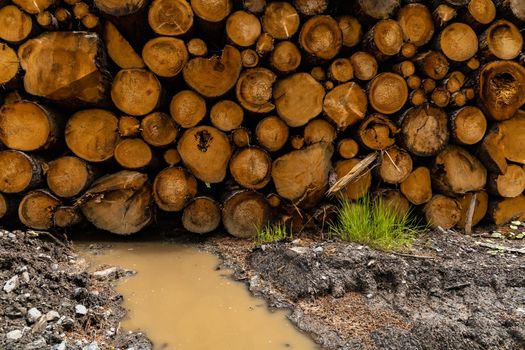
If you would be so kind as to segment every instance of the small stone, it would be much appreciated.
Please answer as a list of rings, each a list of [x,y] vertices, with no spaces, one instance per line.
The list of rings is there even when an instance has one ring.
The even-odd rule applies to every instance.
[[[514,225],[509,225],[510,229],[515,230],[519,229],[518,228],[518,226]]]
[[[54,321],[60,318],[60,316],[58,312],[53,310],[47,313],[45,317],[47,322]]]
[[[93,341],[93,342],[87,345],[82,348],[84,350],[100,350],[99,346],[98,348],[98,343],[95,341]]]
[[[288,249],[296,253],[301,255],[307,252],[308,250],[308,248],[304,247],[293,247]]]
[[[74,325],[74,320],[68,317],[69,318],[65,318],[62,322],[62,328],[66,331],[68,331],[72,329]]]
[[[85,306],[81,304],[77,304],[75,307],[75,311],[76,315],[78,315],[82,316],[86,315],[88,311],[86,307]]]
[[[7,293],[9,293],[16,289],[18,287],[18,283],[19,279],[18,275],[15,275],[4,284],[3,290]]]
[[[22,279],[25,283],[29,283],[30,279],[29,277],[29,273],[27,271],[23,271],[25,272],[22,272]]]
[[[116,274],[118,270],[117,267],[112,267],[103,270],[97,271],[93,273],[93,276],[99,279],[113,278]]]
[[[323,252],[324,248],[323,250],[323,247],[319,247],[321,246],[314,248],[313,251],[317,253],[319,253]]]
[[[62,341],[61,343],[56,345],[52,347],[52,350],[66,350],[66,343],[67,345],[66,341]]]
[[[21,338],[23,334],[22,331],[18,330],[15,330],[8,332],[6,336],[8,340],[12,340],[15,341]]]
[[[523,225],[525,224],[520,221],[512,221],[511,224],[514,225],[518,226]]]
[[[44,338],[40,338],[34,341],[30,344],[25,347],[25,350],[36,350],[45,349],[47,344]]]
[[[33,323],[35,323],[42,315],[42,314],[37,308],[33,307],[34,308],[29,309],[27,313],[27,318],[28,322]]]
[[[16,235],[12,233],[8,233],[8,238],[13,239],[17,238],[16,237]]]

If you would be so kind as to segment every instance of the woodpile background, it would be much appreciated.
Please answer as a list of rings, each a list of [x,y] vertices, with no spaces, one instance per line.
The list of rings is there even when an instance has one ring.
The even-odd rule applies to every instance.
[[[445,0],[441,1],[357,0],[306,0],[284,1],[247,0],[13,0],[0,2],[0,217],[3,223],[16,219],[32,229],[65,228],[85,222],[114,233],[129,234],[139,231],[159,218],[197,233],[211,232],[221,225],[233,236],[248,237],[270,221],[285,222],[297,230],[307,225],[322,224],[329,215],[337,196],[327,196],[327,191],[338,179],[352,177],[337,193],[354,200],[370,192],[380,196],[395,209],[404,213],[411,207],[434,226],[467,228],[485,219],[500,225],[514,219],[525,220],[525,110],[525,75],[523,45],[525,6],[524,0]]]

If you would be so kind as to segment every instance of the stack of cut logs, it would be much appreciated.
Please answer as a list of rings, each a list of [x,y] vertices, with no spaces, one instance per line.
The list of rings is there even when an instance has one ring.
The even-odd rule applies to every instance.
[[[222,226],[232,235],[246,238],[271,221],[291,224],[294,230],[325,223],[340,195],[354,201],[368,193],[379,196],[396,211],[404,214],[411,208],[434,226],[469,228],[483,221],[502,224],[512,220],[525,220],[525,110],[525,58],[522,33],[525,25],[525,0],[353,0],[303,0],[287,1],[237,0],[0,0],[0,224],[19,221],[32,229],[66,228],[88,222],[100,229],[119,234],[136,233],[159,218],[196,233],[208,233]],[[327,189],[346,178],[350,178],[330,197]]]

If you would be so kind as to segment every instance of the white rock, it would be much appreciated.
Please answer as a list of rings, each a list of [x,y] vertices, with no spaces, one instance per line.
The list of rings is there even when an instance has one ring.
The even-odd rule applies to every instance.
[[[19,279],[18,275],[15,275],[4,284],[3,290],[8,293],[12,292],[14,290],[18,287],[18,283]]]
[[[25,270],[22,274],[22,279],[25,283],[29,283],[30,279],[29,277],[29,273],[26,271]]]
[[[21,338],[23,334],[22,331],[18,330],[14,330],[9,332],[8,332],[6,336],[8,340],[17,340]]]
[[[319,247],[321,246],[314,248],[313,251],[317,253],[319,253],[323,252],[324,248],[323,250],[323,247]]]
[[[88,310],[87,309],[84,305],[78,304],[75,307],[75,313],[78,315],[82,315],[82,316],[87,314]]]
[[[104,279],[109,277],[113,275],[118,271],[117,267],[113,267],[94,272],[93,275],[95,277],[98,279]]]
[[[53,310],[47,313],[45,317],[48,322],[50,321],[54,321],[60,318],[60,316],[58,312]]]
[[[298,254],[303,254],[307,252],[308,250],[308,248],[306,247],[290,247],[292,248],[288,248]]]
[[[29,309],[27,313],[27,319],[30,323],[34,323],[35,322],[42,316],[42,314],[37,308],[33,307],[34,308]]]

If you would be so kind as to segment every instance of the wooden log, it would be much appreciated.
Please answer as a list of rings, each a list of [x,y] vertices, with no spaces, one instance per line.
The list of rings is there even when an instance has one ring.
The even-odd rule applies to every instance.
[[[18,208],[18,214],[20,222],[24,225],[32,229],[41,230],[47,230],[53,227],[53,217],[55,209],[60,205],[60,201],[48,192],[44,190],[36,190],[31,192],[30,192],[23,197]]]
[[[191,90],[184,90],[177,93],[172,99],[170,105],[170,113],[173,119],[176,123],[184,128],[190,128],[195,126],[206,116],[206,104],[204,98],[197,93]]]
[[[426,95],[423,89],[416,89],[411,92],[409,97],[410,103],[414,106],[420,106],[426,103],[427,101]]]
[[[513,19],[516,23],[523,24],[525,21],[525,5],[522,1],[518,0],[494,0],[496,6],[505,16]]]
[[[505,173],[506,174],[490,174],[488,181],[488,189],[490,194],[497,196],[508,198],[512,198],[517,196],[523,193],[525,189],[525,170],[521,166],[513,164],[509,164]]]
[[[416,71],[415,65],[412,61],[406,60],[405,60],[393,66],[392,69],[394,72],[406,78],[414,75]]]
[[[464,22],[476,29],[484,25],[488,25],[495,19],[496,15],[496,6],[492,0],[471,0],[466,7],[463,8],[460,14],[461,22]]]
[[[438,39],[438,46],[447,58],[453,61],[462,62],[466,61],[473,57],[478,50],[478,37],[472,28],[466,24],[458,22],[449,25],[442,30]]]
[[[479,191],[485,187],[487,180],[487,170],[480,161],[465,150],[457,146],[449,145],[437,156],[432,171],[432,178],[435,188],[446,194],[462,194],[473,191]]]
[[[43,177],[41,162],[32,156],[19,151],[11,150],[0,151],[0,192],[5,193],[21,193],[36,188],[42,183]]]
[[[57,206],[54,212],[53,219],[53,227],[63,228],[62,229],[71,227],[79,224],[85,220],[79,208],[74,206]]]
[[[382,201],[384,207],[389,210],[394,214],[399,217],[406,217],[410,212],[410,203],[404,196],[400,191],[393,189],[381,189],[376,192],[377,197]]]
[[[4,43],[0,43],[0,65],[2,68],[0,71],[0,86],[6,86],[15,79],[18,75],[20,68],[19,61],[16,52],[10,47]]]
[[[113,174],[107,175],[97,180],[90,189],[86,192],[81,201],[81,210],[86,219],[93,224],[97,228],[117,234],[126,235],[132,234],[141,230],[150,223],[153,217],[153,200],[151,191],[151,187],[147,182],[147,176],[138,172],[125,170]]]
[[[233,144],[239,148],[245,147],[251,144],[251,131],[245,127],[241,127],[234,130],[233,131],[231,135],[232,140]]]
[[[289,133],[289,129],[287,125],[283,120],[276,116],[268,116],[261,120],[257,125],[255,132],[257,140],[259,144],[270,152],[274,152],[280,150],[286,143],[288,139]]]
[[[502,135],[498,127],[493,127],[487,134],[480,145],[479,150],[479,157],[485,165],[489,171],[499,174],[504,174],[507,170],[507,163],[504,152],[502,142]]]
[[[391,56],[397,55],[400,51],[403,43],[403,33],[401,28],[397,21],[390,19],[384,19],[379,21],[365,34],[363,39],[364,45],[377,59],[382,60],[388,59]]]
[[[248,190],[243,190],[239,191],[235,191],[227,196],[223,203],[222,214],[222,221],[228,233],[239,238],[250,238],[255,236],[258,230],[260,230],[270,222],[271,216],[271,210],[265,198],[259,193]]]
[[[172,118],[167,114],[160,112],[155,112],[143,118],[140,124],[141,133],[142,139],[150,145],[156,147],[164,147],[170,145],[175,141],[178,134],[178,131]]]
[[[292,201],[299,205],[306,207],[310,207],[316,204],[319,199],[322,198],[328,187],[328,173],[331,166],[330,160],[334,150],[333,145],[331,144],[319,142],[300,150],[293,151],[274,160],[272,167],[272,177],[277,193],[284,198]]]
[[[50,191],[58,197],[67,198],[75,197],[84,192],[91,184],[95,177],[93,169],[89,164],[79,158],[72,156],[64,156],[56,159],[46,164],[46,175],[47,185]]]
[[[240,0],[243,9],[249,12],[258,14],[262,13],[264,9],[266,6],[266,0]]]
[[[261,33],[261,24],[258,18],[251,13],[244,11],[236,11],[229,16],[226,23],[225,32],[229,41],[235,45],[242,47],[248,47],[254,45]]]
[[[503,225],[513,220],[525,221],[525,195],[520,195],[514,198],[494,199],[489,202],[488,216],[491,220],[491,221],[497,225]]]
[[[320,66],[316,66],[311,69],[310,73],[315,80],[321,82],[325,81],[327,77],[326,73],[324,68]]]
[[[454,93],[459,91],[464,84],[465,82],[465,75],[460,71],[452,71],[443,82],[443,86],[451,93]]]
[[[426,203],[431,200],[432,196],[432,192],[430,170],[426,167],[418,167],[412,171],[409,175],[400,185],[400,190],[402,194],[406,197],[409,202],[415,205],[420,205]]]
[[[260,59],[259,61],[259,56],[257,52],[255,50],[251,49],[246,49],[241,52],[241,58],[242,66],[246,68],[253,68],[257,66],[258,66]]]
[[[189,32],[193,25],[194,19],[194,13],[188,1],[184,0],[154,0],[149,7],[148,16],[148,21],[149,25],[154,32],[160,35],[173,36],[178,36],[183,35]]]
[[[338,24],[340,29],[342,33],[342,43],[344,47],[353,47],[357,45],[361,42],[362,34],[362,26],[360,22],[354,17],[346,15],[344,15],[338,18]]]
[[[154,199],[159,208],[165,211],[172,212],[182,211],[184,208],[197,193],[197,181],[193,175],[183,168],[179,167],[169,167],[159,172],[155,178],[152,188]]]
[[[324,142],[331,143],[336,139],[337,135],[335,128],[331,124],[325,120],[321,119],[314,119],[307,124],[304,129],[304,136],[305,144],[308,145],[319,142]]]
[[[24,88],[27,93],[56,101],[63,101],[71,104],[76,102],[92,104],[99,104],[106,100],[108,87],[108,76],[104,68],[106,64],[104,57],[102,43],[97,34],[89,32],[47,32],[34,39],[29,40],[19,47],[18,54],[21,66],[25,70],[24,81]]]
[[[271,66],[279,72],[285,74],[290,73],[296,70],[299,66],[301,62],[301,53],[297,47],[293,42],[289,41],[282,41],[277,44],[271,54],[270,58],[270,62]]]
[[[396,146],[392,146],[384,151],[382,155],[379,167],[379,175],[384,182],[391,184],[400,184],[409,176],[413,168],[413,162],[408,152]]]
[[[62,130],[62,126],[58,116],[43,106],[31,101],[22,100],[4,104],[0,109],[0,141],[9,148],[24,151],[34,151],[47,149],[55,145],[61,136]]]
[[[320,114],[323,108],[323,100],[325,96],[325,92],[323,86],[316,81],[309,73],[296,73],[282,80],[277,81],[273,90],[273,97],[277,112],[282,119],[291,127],[296,127],[304,125],[310,120]]]
[[[267,152],[256,146],[249,146],[237,151],[231,158],[229,165],[230,172],[235,181],[244,188],[253,189],[255,190],[264,188],[270,181],[271,165],[272,161]]]
[[[256,51],[259,56],[263,57],[265,56],[274,50],[274,39],[270,34],[266,33],[262,33],[258,39],[256,45]]]
[[[444,26],[446,25],[453,19],[457,16],[457,12],[456,9],[446,4],[441,4],[437,6],[433,12],[433,15],[435,26],[439,28]]]
[[[523,132],[525,125],[525,111],[519,110],[512,119],[504,121],[499,124],[499,130],[501,134],[501,144],[504,156],[507,160],[525,165],[525,136]]]
[[[422,85],[422,86],[426,93],[431,93],[436,87],[436,82],[434,79],[428,78],[421,81]]]
[[[400,9],[397,14],[397,19],[403,34],[403,40],[406,42],[413,43],[416,47],[422,46],[428,43],[434,34],[434,21],[428,7],[423,4],[417,3],[410,3]]]
[[[419,55],[414,60],[419,70],[429,77],[435,80],[440,80],[444,78],[447,74],[449,69],[449,63],[447,59],[441,52],[435,51],[429,51]]]
[[[467,106],[455,111],[455,112],[450,115],[451,131],[453,138],[459,143],[467,145],[472,145],[477,143],[482,140],[487,129],[487,122],[483,113],[479,108],[472,106]]]
[[[0,39],[15,44],[19,43],[27,39],[34,30],[31,17],[22,11],[16,6],[12,5],[8,5],[0,8]]]
[[[286,2],[271,2],[266,6],[262,20],[262,27],[264,31],[276,39],[283,40],[289,39],[296,33],[299,28],[300,20],[299,16],[295,8],[290,4]]]
[[[342,197],[351,200],[356,200],[366,195],[369,191],[371,186],[372,180],[372,176],[370,170],[366,169],[363,173],[354,180],[349,183],[339,192]],[[336,174],[339,179],[347,174],[355,167],[361,162],[361,159],[354,158],[341,161],[336,164],[335,169]]]
[[[380,113],[387,114],[392,114],[398,112],[405,104],[408,98],[408,87],[403,77],[394,73],[385,72],[387,73],[381,73],[374,78],[370,83],[368,87],[368,99],[371,106],[373,108]]]
[[[122,168],[134,170],[146,168],[154,163],[154,155],[149,145],[139,138],[126,138],[119,141],[115,147],[114,154],[115,159]]]
[[[210,112],[210,120],[213,126],[222,131],[228,132],[240,127],[243,121],[244,117],[244,110],[236,102],[229,100],[222,100],[213,105]]]
[[[523,37],[518,28],[513,24],[506,20],[502,19],[495,22],[480,36],[479,43],[481,54],[486,58],[496,58],[504,60],[510,60],[516,58],[522,50],[523,46]]]
[[[121,0],[117,1],[113,0],[94,0],[94,5],[101,11],[109,15],[118,17],[121,16],[126,16],[137,12],[144,8],[147,4],[147,0]]]
[[[399,130],[391,120],[380,114],[376,113],[369,116],[359,127],[358,132],[358,136],[362,144],[369,149],[374,150],[384,150],[394,145],[396,136],[399,132]]]
[[[144,69],[134,69],[128,69],[120,70],[114,78],[111,89],[111,98],[116,107],[126,114],[133,116],[142,116],[150,113],[159,105],[161,96],[162,88],[160,83],[153,73]]]
[[[54,5],[55,1],[56,0],[13,0],[13,3],[16,4],[19,8],[28,13],[33,14],[38,14],[46,10],[53,5]]]
[[[475,226],[485,217],[487,212],[488,206],[489,197],[485,191],[480,191],[476,192],[475,191],[476,197],[474,205],[474,212],[473,212],[471,225]],[[473,198],[473,193],[468,193],[463,196],[457,199],[456,200],[461,208],[461,217],[456,227],[462,228],[462,229],[466,227],[468,212],[471,202]]]
[[[180,163],[182,159],[181,158],[176,148],[168,148],[163,154],[163,158],[166,163],[170,166],[174,166]]]
[[[448,106],[451,100],[451,95],[449,91],[442,87],[436,87],[432,92],[431,96],[431,100],[437,107],[444,108]]]
[[[205,196],[200,196],[191,200],[184,209],[182,217],[182,224],[185,229],[193,233],[203,234],[212,232],[218,228],[221,222],[221,210],[218,203],[213,198]]]
[[[210,126],[200,126],[186,130],[180,139],[177,148],[182,159],[187,168],[200,180],[204,182],[213,183],[221,182],[225,179],[228,163],[232,154],[231,146],[226,135],[220,131]]]
[[[89,6],[87,3],[80,1],[73,5],[73,14],[77,20],[80,20],[86,16],[89,12],[90,11]]]
[[[236,96],[238,101],[243,108],[251,112],[258,113],[270,113],[276,106],[271,102],[272,94],[272,87],[277,78],[275,74],[271,70],[264,68],[252,68],[244,71],[239,78],[236,85]]]
[[[206,43],[204,40],[197,38],[192,38],[187,44],[187,49],[190,55],[199,57],[206,56],[208,53],[208,48]]]
[[[239,77],[242,66],[240,52],[232,46],[226,45],[223,50],[221,57],[213,56],[209,59],[201,57],[195,57],[188,61],[183,70],[183,76],[186,83],[192,88],[204,96],[209,97],[219,97],[225,94],[233,88]]]
[[[356,2],[359,6],[360,12],[367,16],[377,20],[378,19],[384,19],[390,17],[400,4],[400,0],[359,0]]]
[[[408,109],[403,116],[401,122],[401,127],[400,138],[403,145],[409,152],[416,156],[427,157],[436,155],[445,147],[449,140],[448,119],[444,111],[439,108],[427,104],[425,105]]]
[[[208,23],[219,23],[225,19],[231,13],[232,9],[232,0],[191,0],[191,6],[195,15],[205,22]]]
[[[352,64],[350,60],[346,58],[338,58],[333,61],[330,65],[328,71],[328,76],[334,81],[339,83],[343,83],[347,82],[353,78],[353,68]]]
[[[298,150],[299,150],[303,148],[305,144],[304,136],[302,135],[292,135],[290,138],[290,145],[293,149]]]
[[[444,229],[450,229],[459,223],[461,219],[461,206],[452,198],[437,194],[424,206],[424,212],[427,223],[434,228],[440,227]]]
[[[344,131],[347,127],[355,124],[364,118],[367,110],[368,100],[364,90],[357,84],[353,82],[349,82],[338,86],[326,94],[323,103],[323,111],[326,116],[327,117],[336,124],[339,130]]]
[[[341,30],[336,20],[329,16],[315,16],[306,21],[304,25],[302,26],[299,38],[299,44],[307,54],[311,55],[317,59],[322,60],[329,60],[335,57],[341,49],[343,39]]]
[[[483,67],[479,75],[479,98],[488,116],[497,121],[510,119],[525,102],[525,68],[516,62],[508,61],[493,61]]]
[[[55,10],[54,15],[57,20],[61,29],[70,29],[72,25],[71,21],[72,17],[71,13],[66,9],[62,7],[60,7]]]
[[[79,157],[90,162],[100,162],[108,160],[113,156],[115,148],[120,139],[118,131],[118,119],[114,114],[108,111],[100,109],[91,109],[77,112],[67,121],[65,132],[65,140],[70,150]]]
[[[408,87],[413,90],[418,89],[421,87],[422,87],[422,81],[420,77],[416,75],[412,75],[406,79]],[[427,92],[425,89],[425,93]]]
[[[340,140],[338,144],[337,149],[339,156],[340,156],[345,159],[350,159],[356,157],[359,152],[359,145],[354,139],[350,138],[346,138],[341,140]]]
[[[92,13],[88,13],[87,15],[82,18],[81,22],[84,27],[89,30],[96,31],[98,31],[98,28],[100,24],[99,18],[95,15]]]
[[[18,207],[18,203],[16,201],[14,197],[4,194],[0,193],[0,219],[4,220],[8,219],[14,215],[12,214],[16,213],[16,211]]]
[[[323,13],[327,10],[329,4],[329,0],[294,0],[294,6],[300,14],[306,16],[310,16],[319,15]]]
[[[140,134],[141,123],[137,118],[129,116],[123,116],[118,119],[118,131],[120,136],[123,137],[134,137]]]
[[[180,73],[188,61],[189,55],[184,41],[180,39],[169,37],[158,37],[148,41],[144,46],[142,52],[142,57],[147,67],[158,76],[164,78],[174,78]]]
[[[44,29],[48,31],[51,31],[59,29],[59,23],[55,16],[50,12],[48,11],[43,11],[39,13],[38,13],[36,17],[36,20],[39,26]]]

